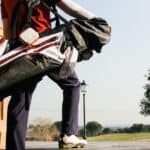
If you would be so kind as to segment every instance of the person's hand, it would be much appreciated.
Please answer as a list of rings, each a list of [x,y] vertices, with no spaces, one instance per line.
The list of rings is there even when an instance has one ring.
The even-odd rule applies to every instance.
[[[26,1],[28,5],[28,7],[32,7],[33,8],[40,4],[40,0],[26,0]]]

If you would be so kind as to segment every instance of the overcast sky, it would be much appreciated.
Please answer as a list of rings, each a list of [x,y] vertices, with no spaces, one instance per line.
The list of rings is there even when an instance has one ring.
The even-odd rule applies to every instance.
[[[76,69],[78,74],[81,81],[84,79],[88,84],[88,91],[86,97],[86,103],[87,121],[95,120],[99,122],[104,126],[123,125],[130,125],[134,123],[150,123],[150,117],[145,118],[139,114],[140,109],[139,106],[140,100],[142,99],[144,90],[143,87],[146,82],[144,76],[149,68],[150,62],[149,55],[150,57],[150,52],[149,50],[150,46],[149,42],[150,38],[150,1],[146,0],[93,0],[95,1],[87,0],[75,0],[80,4],[86,8],[92,11],[97,15],[106,19],[112,27],[112,37],[111,41],[108,45],[104,47],[101,54],[95,54],[91,60],[77,64]],[[38,117],[48,118],[53,121],[61,120],[61,113],[62,95],[61,91],[52,81],[47,78],[45,78],[38,86],[34,94],[30,116],[30,121]],[[79,123],[81,126],[83,121],[82,106],[82,96],[81,94]]]
[[[87,121],[95,120],[99,122],[104,126],[123,125],[130,125],[134,123],[143,123],[147,124],[150,123],[150,117],[145,118],[139,114],[140,109],[139,104],[143,96],[143,87],[147,80],[144,77],[150,67],[150,50],[149,52],[150,45],[150,1],[148,0],[81,0],[74,0],[86,8],[92,11],[97,15],[106,19],[112,27],[112,37],[111,41],[108,45],[104,47],[101,54],[95,54],[91,60],[83,62],[77,64],[76,70],[81,81],[84,79],[88,85],[88,91],[86,97],[86,103]],[[39,84],[33,96],[32,106],[30,113],[30,121],[31,121],[39,117],[48,118],[53,121],[61,120],[61,115],[62,93],[60,89],[49,79],[46,76],[43,81],[39,83]],[[80,114],[79,123],[81,126],[83,121],[82,106],[82,96],[81,94],[80,109]]]

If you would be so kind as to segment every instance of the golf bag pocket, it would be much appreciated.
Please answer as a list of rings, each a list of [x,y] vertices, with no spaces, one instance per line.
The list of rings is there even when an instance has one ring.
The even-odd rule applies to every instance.
[[[39,37],[39,33],[32,28],[30,27],[28,27],[28,28],[22,31],[19,36],[20,40],[24,43],[29,45],[33,43],[37,40],[38,40]]]
[[[33,44],[29,46],[21,46],[16,48],[11,51],[0,57],[0,98],[11,95],[14,91],[23,89],[27,85],[35,79],[36,77],[45,75],[46,73],[61,67],[65,60],[65,54],[61,53],[61,49],[63,44],[65,41],[64,37],[63,32],[59,32],[57,33],[51,34],[40,38],[35,42],[31,43]]]

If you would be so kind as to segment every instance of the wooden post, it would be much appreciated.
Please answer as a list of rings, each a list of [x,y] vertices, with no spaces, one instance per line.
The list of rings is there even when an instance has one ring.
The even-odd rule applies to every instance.
[[[6,130],[7,116],[7,112],[8,98],[4,98],[1,102],[0,100],[0,150],[4,150],[6,145]],[[1,44],[0,46],[2,46],[2,42],[3,43],[7,43],[4,41],[7,41],[3,39],[3,26],[1,22],[0,24],[0,44]],[[5,44],[3,46],[7,46]]]
[[[5,149],[6,139],[6,130],[7,116],[7,107],[8,101],[6,97],[5,99],[2,99],[4,100],[0,102],[0,150],[3,149]]]

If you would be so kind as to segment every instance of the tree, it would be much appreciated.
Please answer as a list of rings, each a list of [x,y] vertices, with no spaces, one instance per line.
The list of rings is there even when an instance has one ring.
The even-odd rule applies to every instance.
[[[134,124],[130,127],[130,131],[133,133],[138,133],[143,131],[144,127],[144,125],[142,124]]]
[[[96,136],[100,134],[102,129],[102,125],[99,123],[95,121],[90,121],[92,122],[88,122],[86,126],[87,134],[87,136]]]
[[[146,76],[148,83],[146,83],[146,85],[144,87],[145,91],[144,92],[144,98],[141,100],[140,105],[141,109],[140,113],[145,116],[150,115],[150,70],[148,70],[148,75],[146,75]]]
[[[82,128],[78,131],[78,135],[82,137],[84,136],[84,129]]]
[[[113,132],[111,128],[104,128],[102,131],[103,134],[108,134]]]

